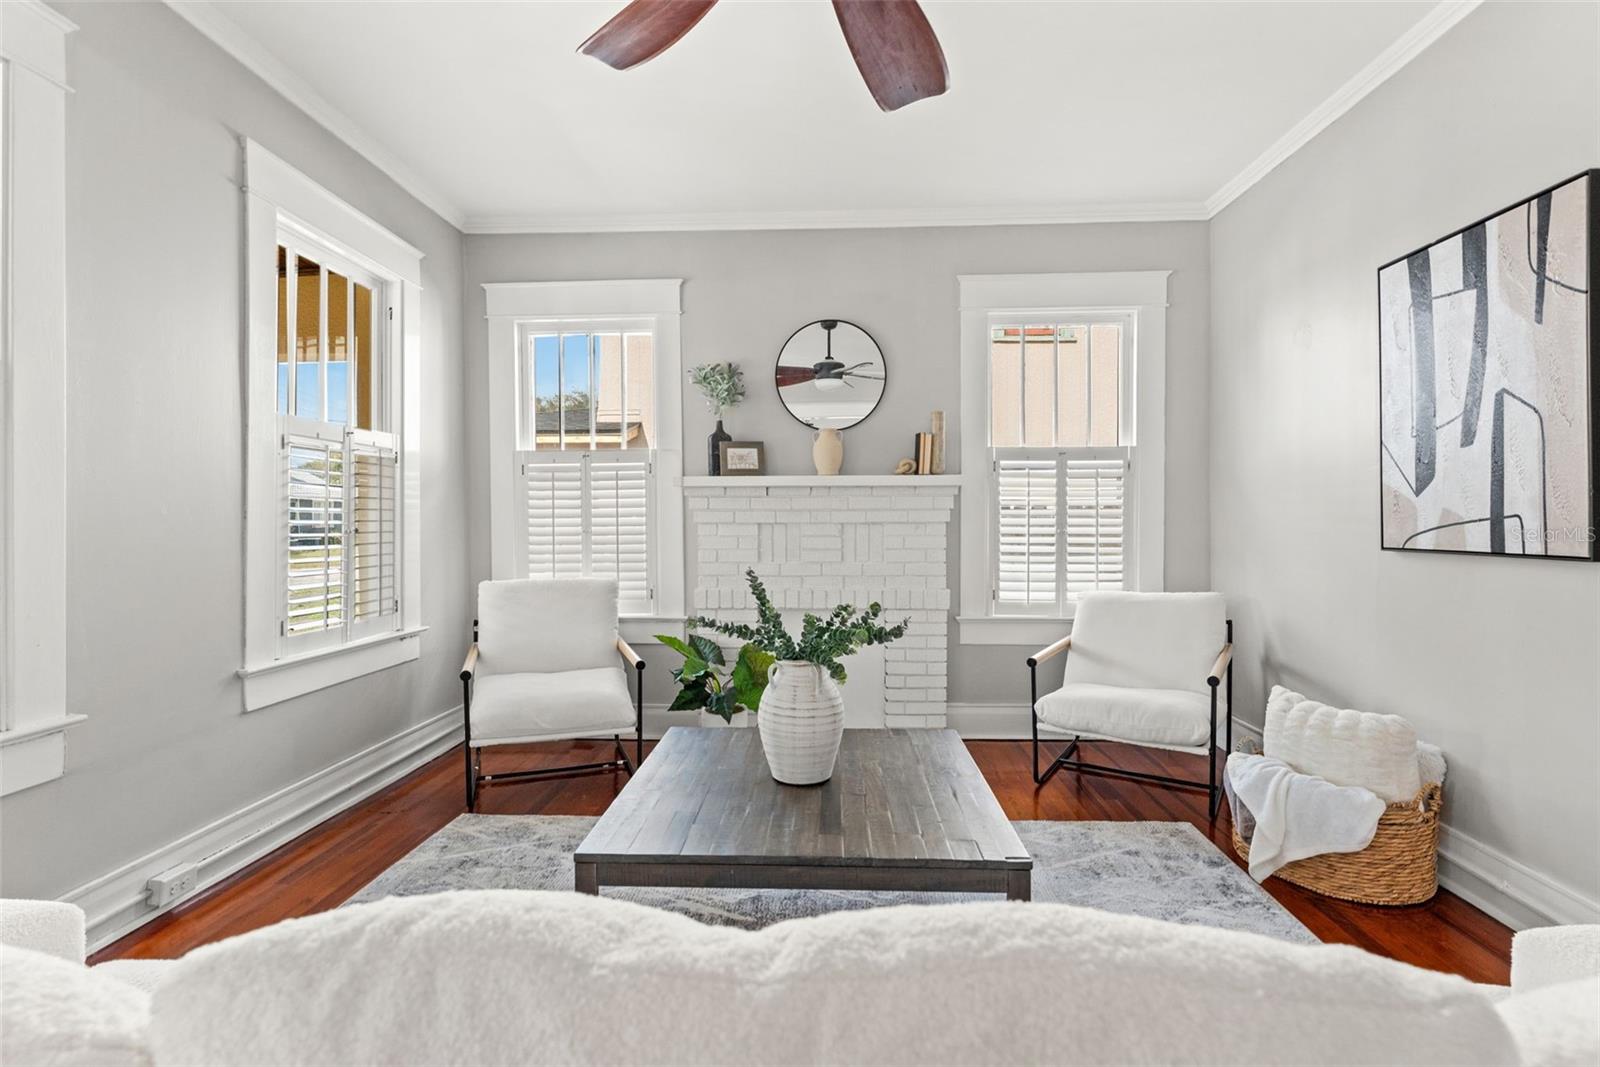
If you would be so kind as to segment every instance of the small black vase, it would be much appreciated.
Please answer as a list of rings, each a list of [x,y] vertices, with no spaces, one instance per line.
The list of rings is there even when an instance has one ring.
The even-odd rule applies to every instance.
[[[713,476],[721,476],[720,443],[725,442],[731,442],[734,438],[724,430],[722,420],[718,419],[715,430],[708,438],[709,451],[708,460],[708,475]]]

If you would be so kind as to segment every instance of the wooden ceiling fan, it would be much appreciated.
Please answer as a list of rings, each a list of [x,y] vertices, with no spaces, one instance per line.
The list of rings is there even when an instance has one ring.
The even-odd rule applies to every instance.
[[[833,6],[854,60],[868,88],[882,110],[893,111],[921,99],[942,94],[948,89],[948,73],[942,48],[917,0],[833,0]],[[717,0],[634,0],[589,38],[577,49],[619,70],[628,69],[659,55],[683,36],[713,7]]]

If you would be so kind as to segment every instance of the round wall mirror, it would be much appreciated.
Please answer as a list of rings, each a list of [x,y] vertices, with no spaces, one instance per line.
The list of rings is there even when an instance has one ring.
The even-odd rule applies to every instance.
[[[841,319],[824,319],[804,325],[787,339],[776,361],[775,378],[778,393],[788,412],[800,422],[815,429],[847,429],[867,418],[881,401],[886,382],[886,368],[882,352],[872,336],[857,325]]]

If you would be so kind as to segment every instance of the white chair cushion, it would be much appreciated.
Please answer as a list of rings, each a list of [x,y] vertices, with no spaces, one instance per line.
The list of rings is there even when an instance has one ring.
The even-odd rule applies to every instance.
[[[1078,602],[1071,632],[1072,642],[1065,664],[1065,682],[1207,693],[1207,675],[1227,637],[1224,597],[1217,593],[1153,593],[1097,592],[1084,595]]]
[[[470,707],[472,740],[474,746],[575,736],[587,733],[634,729],[636,718],[624,673],[620,666],[547,673],[493,674],[475,679]]]
[[[1205,745],[1210,723],[1209,697],[1183,690],[1130,688],[1073,682],[1039,699],[1036,708],[1040,721],[1061,731],[1090,734],[1132,742],[1168,746],[1193,747]]]
[[[617,649],[618,585],[613,579],[539,579],[483,581],[478,588],[480,672],[494,674],[565,671],[614,666],[620,662]]]
[[[1412,800],[1421,788],[1416,732],[1409,722],[1398,716],[1339,709],[1309,699],[1281,686],[1273,686],[1266,707],[1262,753],[1282,760],[1300,773],[1317,776],[1340,786],[1360,786],[1390,803]]]

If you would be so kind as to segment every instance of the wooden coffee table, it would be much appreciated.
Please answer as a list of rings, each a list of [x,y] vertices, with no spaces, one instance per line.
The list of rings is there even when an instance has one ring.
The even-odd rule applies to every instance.
[[[1032,861],[956,732],[948,729],[846,730],[833,778],[818,786],[787,786],[771,778],[756,729],[670,728],[575,852],[575,889],[592,894],[604,886],[838,889],[1004,893],[1012,900],[1030,899]]]

